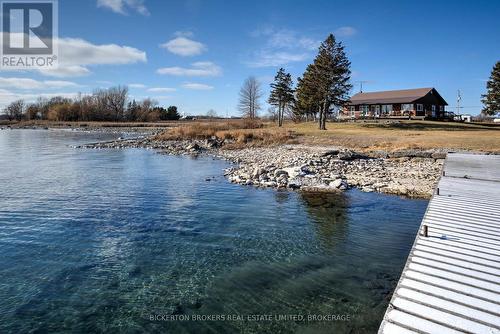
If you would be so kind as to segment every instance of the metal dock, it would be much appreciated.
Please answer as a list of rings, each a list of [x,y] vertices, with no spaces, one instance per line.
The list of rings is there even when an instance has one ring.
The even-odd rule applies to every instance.
[[[448,154],[441,179],[429,204],[403,272],[379,329],[379,334],[432,333],[442,334],[451,333],[500,333],[500,155]]]

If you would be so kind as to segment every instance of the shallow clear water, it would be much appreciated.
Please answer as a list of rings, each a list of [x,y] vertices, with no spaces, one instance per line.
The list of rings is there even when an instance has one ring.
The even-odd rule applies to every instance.
[[[306,195],[295,192],[256,189],[228,183],[221,174],[226,162],[204,158],[174,157],[161,155],[147,150],[73,150],[72,145],[110,139],[119,135],[37,130],[2,130],[0,134],[0,332],[80,332],[255,333],[259,332],[342,333],[371,333],[376,331],[410,249],[427,202],[353,190],[341,195]],[[248,315],[349,315],[350,321],[256,320]],[[192,321],[198,315],[225,315],[227,320]],[[166,315],[184,317],[182,321],[167,320]],[[228,314],[237,318],[227,321]]]

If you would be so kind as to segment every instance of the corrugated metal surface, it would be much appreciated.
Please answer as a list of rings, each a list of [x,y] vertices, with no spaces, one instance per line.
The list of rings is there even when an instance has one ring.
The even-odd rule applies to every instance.
[[[421,234],[417,236],[399,282],[378,333],[500,333],[500,156],[464,154],[449,154],[444,167],[445,174],[438,183],[439,195],[435,194],[431,200],[422,222],[421,233],[425,224],[428,226],[429,236],[425,237]]]

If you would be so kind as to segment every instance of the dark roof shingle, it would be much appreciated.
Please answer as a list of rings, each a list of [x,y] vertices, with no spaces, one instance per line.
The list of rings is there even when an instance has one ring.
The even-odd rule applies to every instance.
[[[389,91],[385,91],[362,93],[358,93],[351,97],[351,104],[357,105],[360,104],[368,104],[401,103],[410,103],[419,99],[427,95],[434,88],[420,88],[416,89],[394,90]]]

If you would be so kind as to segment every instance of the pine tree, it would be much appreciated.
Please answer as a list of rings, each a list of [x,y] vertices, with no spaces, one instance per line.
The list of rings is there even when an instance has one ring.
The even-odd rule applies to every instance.
[[[271,92],[268,101],[268,103],[278,108],[278,125],[281,127],[283,124],[284,117],[284,113],[286,109],[292,107],[295,99],[294,94],[293,86],[293,82],[291,74],[285,72],[284,68],[280,68],[275,76],[274,81],[271,85]]]
[[[177,106],[169,106],[167,110],[166,116],[168,120],[179,120],[181,116],[178,110]]]
[[[484,107],[481,113],[488,115],[493,115],[500,112],[500,61],[497,61],[495,65],[492,70],[490,78],[487,83],[487,93],[482,96],[482,100]]]
[[[296,106],[298,114],[305,115],[307,120],[309,117],[307,116],[311,115],[315,120],[315,115],[319,112],[320,104],[319,102],[321,99],[317,85],[315,81],[314,65],[312,64],[307,66],[302,78],[298,78],[297,82],[297,86],[296,93],[297,101]]]
[[[307,74],[310,78],[307,87],[314,87],[312,100],[319,105],[319,128],[326,131],[326,116],[332,106],[343,107],[349,100],[349,93],[352,88],[350,82],[350,63],[345,53],[344,48],[341,42],[336,42],[335,37],[331,33],[324,42],[320,45],[319,52],[314,61],[311,68],[308,69],[304,75],[304,80]]]

